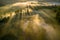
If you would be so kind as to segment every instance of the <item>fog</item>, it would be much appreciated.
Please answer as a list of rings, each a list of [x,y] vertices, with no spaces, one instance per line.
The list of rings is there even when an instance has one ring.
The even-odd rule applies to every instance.
[[[0,4],[11,4],[17,2],[28,1],[39,1],[42,2],[40,1],[47,2],[60,2],[60,0],[0,0]]]

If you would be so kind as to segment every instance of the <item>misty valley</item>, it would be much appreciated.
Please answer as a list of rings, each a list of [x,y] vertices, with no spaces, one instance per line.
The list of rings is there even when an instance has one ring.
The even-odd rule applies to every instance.
[[[28,1],[26,2],[17,2],[12,4],[4,5],[1,4],[0,9],[0,40],[60,40],[60,3],[56,3],[52,2],[53,3],[49,2],[44,2],[32,1]]]

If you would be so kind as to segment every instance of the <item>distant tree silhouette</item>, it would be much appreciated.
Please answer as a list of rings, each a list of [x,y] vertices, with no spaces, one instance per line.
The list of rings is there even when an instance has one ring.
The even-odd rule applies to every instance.
[[[9,17],[5,18],[4,18],[0,20],[0,23],[4,23],[8,22],[9,18]]]

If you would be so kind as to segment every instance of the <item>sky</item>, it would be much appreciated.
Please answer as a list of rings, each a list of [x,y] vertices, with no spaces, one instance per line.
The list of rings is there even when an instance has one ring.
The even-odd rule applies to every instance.
[[[16,2],[27,1],[41,1],[48,2],[46,1],[51,2],[60,2],[60,0],[0,0],[0,5],[11,4]]]

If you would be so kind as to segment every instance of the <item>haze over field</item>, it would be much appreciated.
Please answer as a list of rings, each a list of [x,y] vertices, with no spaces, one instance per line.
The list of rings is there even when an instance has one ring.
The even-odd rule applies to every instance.
[[[53,4],[46,2],[47,3],[44,2],[40,3],[42,2],[35,1],[31,2],[33,1],[22,2],[18,2],[22,0],[16,0],[11,2],[11,0],[10,0],[7,2],[6,0],[4,1],[7,5],[8,4],[10,5],[1,6],[0,9],[0,40],[60,40],[60,26],[57,21],[56,18],[56,13],[53,9],[57,8],[55,6],[55,4]],[[12,4],[9,4],[10,3]]]

